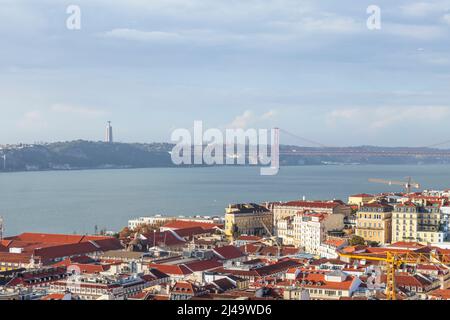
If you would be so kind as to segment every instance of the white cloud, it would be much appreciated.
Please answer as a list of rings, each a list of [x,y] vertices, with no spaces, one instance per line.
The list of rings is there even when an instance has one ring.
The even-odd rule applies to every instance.
[[[256,125],[259,124],[264,121],[268,121],[273,119],[278,113],[276,110],[271,110],[259,115],[250,110],[246,110],[240,115],[236,116],[233,120],[227,127],[230,128],[239,128],[243,129],[247,128],[252,125]]]
[[[90,118],[95,118],[105,116],[109,113],[105,111],[100,109],[99,109],[84,107],[70,105],[64,104],[54,104],[50,109],[54,112],[66,114],[77,115]]]
[[[276,110],[271,110],[267,112],[262,115],[261,118],[263,120],[268,120],[272,119],[278,115],[278,111]]]
[[[375,130],[387,128],[401,124],[416,123],[423,123],[423,121],[431,121],[438,122],[445,121],[450,119],[450,106],[434,106],[390,107],[384,106],[386,107],[368,108],[357,108],[337,109],[330,112],[326,115],[326,123],[331,126],[346,125],[373,130]]]
[[[37,130],[42,129],[47,127],[47,123],[40,111],[29,111],[24,114],[17,124],[20,129],[27,130]]]
[[[245,128],[255,121],[255,117],[254,113],[250,110],[246,110],[243,114],[236,116],[229,126],[229,127],[234,128]]]

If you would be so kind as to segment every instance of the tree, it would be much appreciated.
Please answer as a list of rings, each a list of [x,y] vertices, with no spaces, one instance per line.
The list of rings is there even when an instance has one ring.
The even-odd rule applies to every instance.
[[[359,236],[355,235],[350,239],[349,244],[352,246],[361,245],[365,245],[365,241],[364,238],[363,238]]]
[[[161,220],[163,221],[156,221],[155,223],[151,224],[143,224],[138,226],[134,231],[140,234],[149,234],[154,232],[155,231],[159,231],[161,227],[168,223],[170,221],[165,221]],[[172,221],[174,220],[169,220]]]
[[[130,229],[128,227],[124,227],[119,233],[119,239],[125,239],[129,237],[132,233]]]
[[[380,245],[380,243],[375,241],[369,241],[368,244],[370,247],[379,247]]]

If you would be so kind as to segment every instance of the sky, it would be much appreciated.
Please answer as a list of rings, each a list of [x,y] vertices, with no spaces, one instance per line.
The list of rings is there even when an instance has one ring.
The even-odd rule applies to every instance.
[[[104,140],[106,121],[112,120],[115,140],[125,142],[169,142],[172,131],[178,128],[192,128],[195,120],[202,120],[205,128],[265,128],[278,127],[297,135],[332,146],[378,145],[387,146],[426,146],[450,139],[450,0],[417,1],[373,0],[134,0],[0,0],[0,144],[62,141],[79,139]],[[381,30],[369,30],[366,25],[369,4],[381,8]],[[68,5],[78,5],[81,11],[81,30],[67,29]],[[286,144],[311,145],[282,134],[281,142]]]

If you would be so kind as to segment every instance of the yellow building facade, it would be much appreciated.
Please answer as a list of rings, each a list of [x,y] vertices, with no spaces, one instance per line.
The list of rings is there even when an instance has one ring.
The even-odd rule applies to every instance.
[[[361,237],[368,241],[377,242],[381,244],[387,244],[391,243],[392,225],[392,215],[393,207],[385,204],[377,203],[370,203],[362,206],[357,213],[357,218],[356,235]]]
[[[263,236],[268,235],[266,228],[272,233],[273,227],[273,215],[271,211],[264,207],[259,205],[249,203],[251,204],[238,204],[230,205],[226,208],[225,217],[225,235],[232,240],[241,235],[250,235]]]
[[[355,194],[357,195],[353,195],[349,196],[348,203],[350,205],[354,205],[360,207],[364,206],[364,205],[374,201],[375,197],[373,195],[367,194]]]

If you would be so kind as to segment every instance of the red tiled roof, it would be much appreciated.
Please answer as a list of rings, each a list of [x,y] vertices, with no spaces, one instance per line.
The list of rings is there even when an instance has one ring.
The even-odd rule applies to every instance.
[[[215,232],[215,229],[210,228],[208,229],[197,226],[196,227],[182,228],[174,230],[172,231],[174,232],[180,237],[184,238],[187,237],[192,237],[195,235],[210,234]]]
[[[322,258],[311,262],[310,265],[314,266],[318,266],[324,264],[329,264],[342,266],[347,264],[347,263],[341,260],[337,259],[332,259]]]
[[[419,287],[423,288],[431,284],[431,281],[428,280],[423,277],[418,275],[400,274],[396,274],[395,279],[396,285],[400,287]],[[386,276],[385,274],[381,276],[381,282],[384,283],[386,282]]]
[[[229,246],[217,247],[213,249],[213,250],[216,255],[217,255],[222,259],[228,260],[235,259],[239,258],[244,256],[244,253],[236,247],[232,245],[227,245]]]
[[[146,300],[148,297],[150,293],[148,292],[140,291],[142,292],[139,292],[133,295],[128,297],[129,300]]]
[[[183,265],[173,265],[153,264],[149,264],[149,268],[157,269],[159,271],[164,273],[168,275],[175,275],[182,276],[192,274],[193,272],[185,266]]]
[[[200,222],[193,221],[175,220],[176,221],[171,221],[167,223],[163,226],[164,228],[173,229],[173,230],[189,228],[200,227],[204,229],[211,229],[217,227],[222,227],[222,225],[214,223]]]
[[[408,207],[413,208],[417,207],[417,205],[411,202],[407,202],[399,204],[398,203],[397,207]]]
[[[296,207],[315,208],[325,208],[332,209],[337,207],[341,205],[340,203],[332,201],[327,201],[329,202],[323,201],[290,201],[292,202],[281,203],[277,205],[282,206]]]
[[[89,242],[93,243],[97,246],[98,246],[101,251],[107,251],[123,249],[123,247],[118,239],[111,237],[106,237],[104,238],[94,239],[90,239]]]
[[[323,243],[330,246],[335,247],[337,248],[342,246],[346,244],[347,242],[347,240],[345,239],[328,239]]]
[[[6,240],[17,240],[25,242],[49,243],[54,244],[71,244],[85,242],[94,240],[94,241],[107,239],[111,239],[111,237],[101,236],[91,236],[77,235],[57,234],[35,233],[23,233],[16,236],[6,238]]]
[[[50,294],[45,296],[40,300],[62,300],[64,298],[65,294],[56,293],[52,293],[54,294]]]
[[[177,282],[171,289],[171,293],[172,292],[195,295],[199,290],[199,288],[195,285],[189,282],[185,281],[181,282]]]
[[[66,267],[68,267],[68,271],[73,270],[78,270],[83,274],[98,274],[105,271],[109,270],[111,266],[110,265],[102,264],[71,264]]]
[[[40,269],[36,271],[25,271],[16,276],[7,283],[7,287],[14,287],[19,285],[26,286],[32,286],[46,284],[57,281],[67,276],[66,268],[62,267],[57,267],[53,268]]]
[[[34,250],[35,255],[42,258],[44,260],[51,260],[57,258],[74,256],[75,255],[83,255],[87,254],[102,251],[90,242],[79,243],[67,244],[49,247],[42,248]]]
[[[288,260],[279,261],[273,264],[269,264],[269,265],[258,268],[257,267],[254,271],[258,274],[256,275],[263,277],[273,275],[281,272],[286,271],[294,267],[298,267],[302,265],[302,264],[296,261],[290,259],[286,259]]]
[[[349,197],[362,198],[367,198],[374,197],[373,195],[364,193],[359,194],[352,195]]]
[[[396,248],[394,247],[401,248],[415,249],[419,248],[426,247],[426,245],[418,243],[419,242],[397,242],[390,245],[389,244],[389,248]]]
[[[223,265],[224,264],[215,260],[206,260],[204,261],[196,261],[184,264],[187,268],[193,272],[205,271],[214,269],[219,267]]]
[[[357,245],[355,246],[348,246],[342,249],[343,252],[346,253],[352,253],[361,251],[365,251],[368,247],[369,246],[361,245]]]
[[[29,263],[31,258],[31,254],[24,253],[20,254],[5,252],[0,252],[0,262],[13,263],[20,263],[25,264]]]
[[[432,298],[443,300],[450,300],[450,289],[438,289],[429,293],[428,296],[430,296]]]
[[[428,265],[420,264],[415,268],[419,271],[431,271],[442,272],[446,272],[449,270],[442,266],[434,265]]]
[[[157,246],[165,246],[169,247],[174,246],[181,246],[185,244],[185,241],[178,238],[171,232],[169,231],[166,231],[162,232],[156,232],[143,235],[147,238],[146,242],[149,246],[153,246],[154,243]]]
[[[305,272],[307,273],[300,273],[297,277],[297,282],[299,286],[309,288],[320,289],[343,290],[350,290],[351,287],[356,277],[349,275],[341,282],[332,282],[326,280],[326,273],[321,273],[317,272],[311,273]]]
[[[9,238],[1,243],[8,245],[8,248],[21,248],[23,254],[30,256],[40,257],[43,262],[48,262],[53,259],[87,254],[96,252],[123,249],[118,239],[112,237],[98,236],[67,235],[59,234],[27,233],[22,233],[22,234]]]

